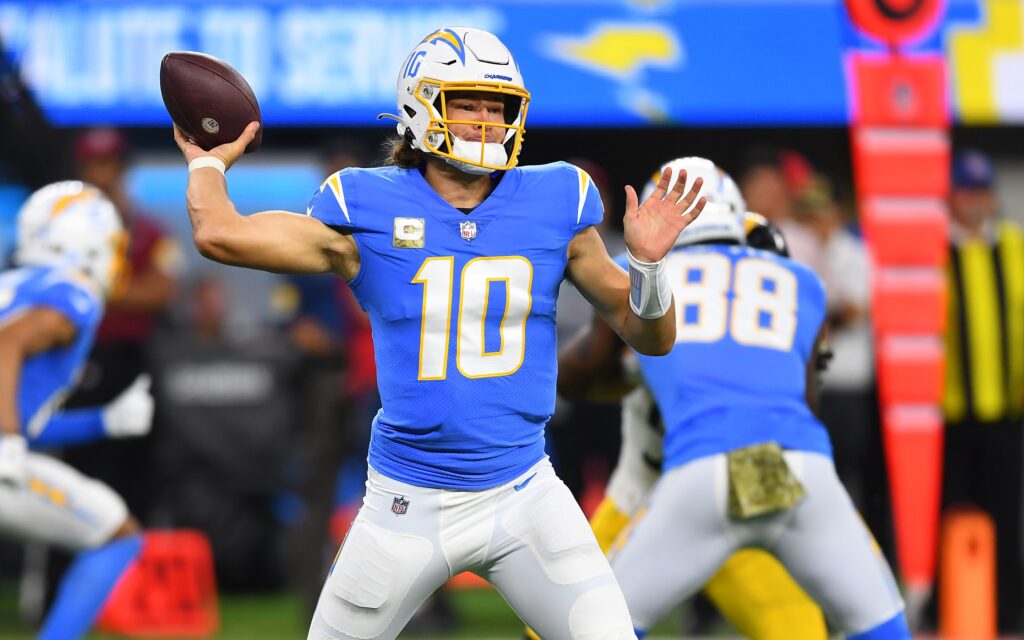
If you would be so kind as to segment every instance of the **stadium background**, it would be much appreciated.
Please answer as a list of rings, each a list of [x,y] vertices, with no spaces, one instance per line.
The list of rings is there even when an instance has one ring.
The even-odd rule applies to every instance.
[[[157,69],[164,52],[197,49],[229,61],[248,79],[261,102],[265,124],[264,149],[231,169],[230,194],[240,210],[301,209],[324,176],[325,154],[341,145],[375,163],[380,144],[394,130],[374,118],[393,109],[394,76],[409,48],[440,24],[469,24],[496,32],[514,51],[532,96],[521,162],[531,164],[567,159],[586,161],[606,178],[611,227],[622,209],[621,184],[641,185],[662,161],[682,155],[707,155],[738,177],[755,153],[769,149],[792,150],[833,183],[852,230],[870,185],[853,173],[859,131],[872,126],[939,133],[946,163],[949,149],[979,148],[995,159],[1003,215],[1024,222],[1024,88],[1024,2],[1017,0],[960,0],[889,3],[927,15],[896,44],[863,29],[850,7],[884,7],[888,3],[829,0],[577,0],[435,3],[299,1],[193,2],[0,1],[0,39],[8,64],[19,72],[55,133],[55,147],[66,154],[39,170],[10,136],[0,142],[0,253],[11,249],[14,212],[33,186],[70,175],[46,174],[70,166],[74,137],[95,124],[120,127],[131,147],[126,187],[137,207],[159,221],[181,245],[185,261],[176,301],[161,322],[170,332],[190,325],[196,283],[214,281],[224,288],[228,334],[289,346],[290,328],[304,309],[302,286],[276,276],[222,268],[202,260],[192,247],[182,198],[186,176],[160,99]],[[283,457],[255,497],[266,533],[259,573],[250,583],[221,575],[222,637],[228,638],[298,637],[306,624],[293,570],[294,531],[304,516],[301,487],[292,468],[303,453]],[[38,550],[24,553],[20,545],[3,543],[0,597],[0,637],[21,638],[39,607],[23,595],[52,575],[58,556],[41,569]],[[869,95],[872,88],[857,82],[857,59],[933,62],[942,75],[938,101],[910,81],[910,95]],[[576,490],[585,503],[598,495],[608,468],[585,445],[588,427],[612,432],[606,448],[613,448],[616,409],[606,406],[577,414],[600,425],[565,424],[556,417],[563,452],[581,449]],[[461,637],[513,637],[518,623],[498,597],[488,591],[469,590],[454,597]],[[359,435],[353,435],[337,485],[334,533],[338,536],[360,492]],[[154,463],[147,487],[174,481],[175,473],[162,474],[160,446],[174,427],[167,421],[156,425]],[[174,505],[162,504],[155,490],[142,521],[156,527],[176,525]],[[917,521],[899,533],[934,556],[935,533]],[[899,558],[906,581],[929,581],[933,568]],[[871,123],[865,104],[893,104],[894,120]],[[889,554],[898,546],[890,520],[874,533]],[[304,427],[296,409],[294,423],[280,426],[284,441],[301,441]],[[9,127],[25,114],[8,104],[1,114]],[[906,461],[928,468],[921,450],[910,447]],[[915,100],[927,102],[940,116],[915,120],[923,109]],[[676,636],[684,624],[672,619],[661,630]],[[934,499],[927,489],[913,500],[928,507]],[[949,185],[939,180],[926,196],[945,193]],[[700,614],[688,609],[680,615],[692,626]],[[343,409],[347,415],[367,411],[356,403]],[[339,420],[339,429],[357,428]]]

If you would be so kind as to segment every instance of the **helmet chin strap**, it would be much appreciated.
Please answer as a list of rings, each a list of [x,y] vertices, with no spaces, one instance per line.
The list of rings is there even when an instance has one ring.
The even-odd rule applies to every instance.
[[[445,157],[447,163],[464,172],[473,175],[484,175],[492,173],[494,169],[485,168],[462,160],[480,157],[480,142],[468,142],[452,135],[452,155],[458,158]],[[508,161],[508,154],[503,144],[497,143],[482,143],[484,148],[483,163],[492,166],[505,166]]]

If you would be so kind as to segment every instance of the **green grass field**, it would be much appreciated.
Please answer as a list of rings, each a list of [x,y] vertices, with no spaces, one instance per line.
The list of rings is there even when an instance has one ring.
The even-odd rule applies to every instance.
[[[307,623],[297,599],[287,595],[230,595],[221,598],[222,629],[214,638],[224,640],[290,640],[306,638]],[[522,638],[522,626],[517,616],[496,592],[488,590],[454,592],[453,603],[460,621],[459,631],[443,637],[454,639],[497,640],[510,640]],[[18,623],[16,590],[10,588],[0,589],[0,640],[33,640],[33,633]],[[664,637],[680,637],[670,631],[679,625],[668,624],[657,630]],[[89,640],[114,640],[120,636],[94,634],[89,636]],[[443,640],[437,637],[404,635],[402,637],[417,637],[423,640]]]

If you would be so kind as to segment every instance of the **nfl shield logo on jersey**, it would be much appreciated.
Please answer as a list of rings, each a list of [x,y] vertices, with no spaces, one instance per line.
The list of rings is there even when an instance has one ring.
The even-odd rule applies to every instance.
[[[460,234],[463,239],[467,240],[473,240],[477,235],[477,227],[475,221],[464,221],[460,223]]]
[[[393,501],[392,510],[396,515],[402,515],[406,513],[408,509],[409,504],[409,500],[405,499],[404,496],[396,496]]]

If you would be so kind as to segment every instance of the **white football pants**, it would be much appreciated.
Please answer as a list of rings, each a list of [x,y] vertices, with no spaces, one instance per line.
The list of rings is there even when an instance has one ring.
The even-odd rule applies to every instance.
[[[658,481],[645,512],[640,513],[634,528],[613,546],[611,562],[637,629],[649,629],[675,605],[698,592],[733,553],[743,547],[761,547],[776,556],[796,580],[821,607],[829,621],[845,633],[860,633],[885,622],[904,609],[892,573],[838,478],[831,458],[811,452],[785,451],[786,462],[808,493],[798,505],[787,511],[741,520],[728,517],[727,459],[724,454],[702,458],[670,470]]]
[[[43,542],[75,552],[98,547],[106,543],[125,522],[128,516],[127,508],[122,498],[105,484],[85,476],[65,463],[45,455],[29,452],[27,461],[28,479],[25,486],[17,489],[0,484],[0,533],[21,539]]]
[[[371,469],[362,507],[348,534],[325,584],[309,631],[309,639],[395,639],[421,603],[449,578],[467,569],[490,581],[521,618],[545,640],[618,640],[635,638],[624,598],[579,506],[545,459],[515,480],[499,487],[481,491],[459,491],[418,487],[392,480]]]

